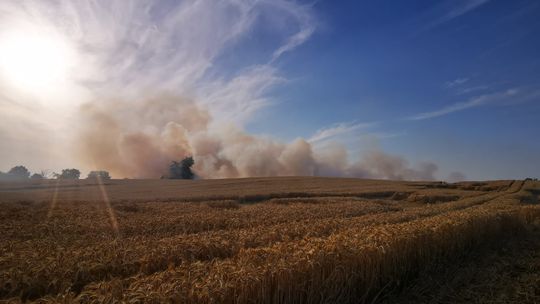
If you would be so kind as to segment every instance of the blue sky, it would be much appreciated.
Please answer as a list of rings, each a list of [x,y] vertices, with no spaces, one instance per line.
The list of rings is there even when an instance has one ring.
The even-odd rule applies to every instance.
[[[299,133],[307,137],[317,127],[342,122],[376,122],[377,126],[348,135],[361,136],[363,132],[383,133],[390,136],[379,136],[378,142],[385,150],[402,155],[412,161],[431,160],[447,170],[458,170],[475,179],[500,178],[514,178],[539,175],[540,169],[540,119],[540,38],[540,3],[533,1],[479,1],[474,8],[471,1],[421,1],[381,2],[340,1],[339,6],[335,2],[319,1],[314,6],[323,28],[302,46],[284,57],[279,66],[293,82],[274,90],[276,99],[285,101],[265,111],[259,120],[250,124],[249,128],[255,132],[270,133],[287,139]],[[516,95],[490,100],[475,106],[420,120],[407,119],[421,113],[434,112],[492,94],[500,94],[513,89],[519,90]]]
[[[540,122],[540,2],[529,0],[358,1],[231,0],[137,1],[114,0],[86,2],[57,0],[7,0],[0,3],[0,171],[22,163],[33,171],[46,170],[56,171],[66,167],[109,170],[117,177],[159,177],[170,160],[193,154],[199,175],[207,178],[273,175],[332,175],[356,177],[412,179],[448,179],[449,174],[468,179],[509,179],[540,175]]]

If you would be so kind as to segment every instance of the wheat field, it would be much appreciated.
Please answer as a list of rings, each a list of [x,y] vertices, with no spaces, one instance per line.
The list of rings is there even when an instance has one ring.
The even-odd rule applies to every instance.
[[[159,180],[61,181],[7,182],[0,184],[0,301],[11,303],[27,302],[48,303],[311,303],[444,302],[449,296],[433,292],[432,282],[448,282],[450,278],[473,265],[481,272],[503,260],[518,263],[509,254],[493,257],[499,247],[522,240],[531,246],[538,237],[540,183],[533,181],[505,181],[448,183],[434,182],[406,182],[332,178],[283,177],[265,178],[183,181]],[[513,295],[506,290],[503,298],[488,288],[453,285],[451,302],[497,302],[534,303],[540,300],[539,276],[530,275],[523,283],[512,282],[516,287]],[[496,262],[486,265],[474,264],[476,254],[491,258]],[[519,260],[532,267],[539,266],[522,256]],[[457,265],[466,265],[450,273],[444,273]],[[498,282],[501,287],[509,282]]]

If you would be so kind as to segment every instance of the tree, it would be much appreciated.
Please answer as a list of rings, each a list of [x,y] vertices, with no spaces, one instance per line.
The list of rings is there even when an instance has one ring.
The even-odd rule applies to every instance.
[[[54,172],[54,176],[58,179],[79,179],[80,175],[80,171],[78,169],[74,169],[63,169],[61,174],[55,173]]]
[[[36,180],[44,179],[44,176],[43,175],[38,173],[34,173],[30,178]]]
[[[30,177],[30,173],[25,166],[15,166],[9,170],[7,174],[10,179],[15,179],[20,180],[27,179]]]
[[[110,180],[111,178],[109,172],[101,170],[102,171],[92,171],[88,174],[87,179],[93,179]]]
[[[194,160],[191,156],[184,158],[181,162],[173,161],[169,167],[169,178],[172,179],[193,179],[195,176],[191,169],[191,168],[194,164]]]

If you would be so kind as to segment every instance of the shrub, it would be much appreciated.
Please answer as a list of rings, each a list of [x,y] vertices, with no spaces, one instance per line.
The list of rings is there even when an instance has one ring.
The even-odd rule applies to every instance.
[[[109,172],[101,170],[102,171],[92,171],[88,174],[87,179],[96,179],[100,178],[102,180],[110,180],[111,178]]]
[[[35,173],[29,178],[36,180],[44,179],[44,176],[41,174]]]
[[[79,179],[80,175],[80,171],[77,169],[71,168],[73,169],[63,169],[61,174],[55,173],[54,172],[54,176],[58,179]]]

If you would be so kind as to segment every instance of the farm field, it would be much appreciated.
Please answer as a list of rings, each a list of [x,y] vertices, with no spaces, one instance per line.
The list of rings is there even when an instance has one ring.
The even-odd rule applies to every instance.
[[[103,183],[85,180],[59,182],[55,180],[0,183],[0,302],[75,303],[398,303],[536,303],[540,301],[540,265],[538,261],[540,245],[540,183],[533,181],[500,181],[455,183],[386,181],[336,178],[280,177],[189,181],[177,180],[108,180]]]

